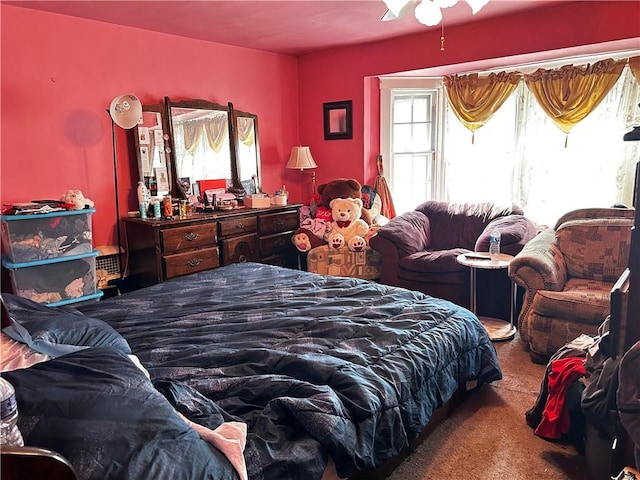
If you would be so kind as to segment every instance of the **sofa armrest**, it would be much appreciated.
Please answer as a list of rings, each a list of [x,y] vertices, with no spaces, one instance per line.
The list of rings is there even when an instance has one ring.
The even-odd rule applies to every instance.
[[[411,211],[396,217],[381,227],[379,229],[376,236],[370,239],[370,243],[372,247],[380,252],[384,256],[393,256],[400,258],[419,252],[426,250],[430,242],[430,223],[428,217],[417,211]],[[373,239],[379,237],[378,241]]]
[[[489,250],[489,240],[491,232],[496,227],[501,234],[501,252],[515,256],[521,251],[525,244],[534,238],[537,233],[537,226],[531,221],[522,215],[518,214],[513,214],[495,218],[488,223],[476,242],[473,250],[485,252]]]
[[[398,281],[398,271],[400,258],[397,249],[390,239],[377,234],[369,239],[369,246],[372,250],[376,251],[381,255],[380,278],[381,283],[389,285],[396,285]]]
[[[566,283],[567,272],[564,258],[557,244],[556,233],[552,228],[542,232],[528,242],[509,264],[509,277],[517,284],[523,287],[529,292],[541,290],[561,291]]]

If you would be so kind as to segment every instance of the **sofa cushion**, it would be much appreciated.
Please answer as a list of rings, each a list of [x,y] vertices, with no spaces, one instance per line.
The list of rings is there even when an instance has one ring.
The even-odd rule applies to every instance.
[[[467,268],[456,261],[458,255],[469,252],[469,250],[461,248],[455,248],[447,250],[426,250],[405,257],[400,259],[400,268],[406,270],[418,272],[428,272],[432,273],[451,272],[456,272],[463,271]]]
[[[598,326],[609,313],[610,307],[610,293],[613,283],[594,280],[573,278],[568,280],[563,291],[538,290],[535,295],[531,307],[532,311],[542,316],[559,317],[578,320],[583,323],[587,323]]]
[[[628,264],[631,233],[634,219],[622,218],[618,219],[608,218],[604,219],[574,220],[564,223],[556,232],[558,246],[564,257],[569,277],[574,277],[614,282],[622,273]]]
[[[515,206],[501,206],[490,203],[466,204],[454,204],[446,202],[428,201],[415,208],[429,218],[431,225],[431,241],[429,247],[434,250],[444,250],[449,248],[460,247],[473,250],[477,239],[489,222],[498,217],[511,214]],[[522,214],[522,211],[518,209],[513,213]]]
[[[535,224],[521,215],[507,215],[493,220],[487,225],[482,233],[478,238],[475,244],[474,250],[480,252],[485,252],[489,250],[489,240],[491,232],[496,227],[501,235],[501,252],[516,255],[522,248],[526,242],[536,236],[537,228]]]

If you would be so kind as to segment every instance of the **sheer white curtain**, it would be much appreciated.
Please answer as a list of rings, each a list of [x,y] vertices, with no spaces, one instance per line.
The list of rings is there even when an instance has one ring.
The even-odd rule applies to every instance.
[[[224,142],[221,146],[218,152],[209,147],[207,136],[203,134],[199,136],[198,142],[192,150],[193,154],[186,150],[185,144],[183,123],[177,123],[174,127],[174,133],[175,139],[174,144],[177,169],[183,177],[188,177],[192,183],[197,180],[231,178],[230,155],[229,142]]]
[[[600,105],[571,131],[565,148],[566,136],[542,110],[531,93],[522,84],[487,124],[476,132],[473,145],[469,132],[447,107],[444,140],[445,178],[445,199],[454,202],[468,202],[489,201],[504,203],[515,203],[523,207],[527,216],[537,223],[552,226],[557,218],[569,210],[584,207],[604,207],[619,203],[631,206],[635,165],[638,159],[638,142],[623,142],[622,137],[635,115],[640,97],[638,85],[627,66],[619,80]]]

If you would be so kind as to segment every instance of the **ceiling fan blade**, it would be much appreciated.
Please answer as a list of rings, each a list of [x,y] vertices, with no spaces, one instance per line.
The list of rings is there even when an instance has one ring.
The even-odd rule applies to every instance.
[[[405,3],[400,10],[396,16],[392,11],[388,9],[385,13],[381,19],[381,21],[389,21],[399,19],[403,17],[411,10],[414,5],[419,0],[405,0]]]
[[[381,19],[381,21],[389,21],[397,19],[399,17],[397,17],[389,10],[387,10]]]

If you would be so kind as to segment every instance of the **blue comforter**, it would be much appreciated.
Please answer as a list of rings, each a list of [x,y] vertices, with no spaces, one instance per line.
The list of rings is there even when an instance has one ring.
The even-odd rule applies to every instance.
[[[434,410],[448,401],[456,390],[470,381],[489,382],[502,378],[495,350],[477,316],[455,304],[419,293],[350,278],[332,277],[248,262],[187,276],[79,308],[85,314],[106,321],[122,334],[148,371],[157,389],[161,391],[182,414],[213,429],[224,420],[246,421],[249,431],[245,456],[250,479],[320,479],[330,456],[335,462],[338,474],[344,478],[365,467],[375,467],[399,453],[427,424]]]

